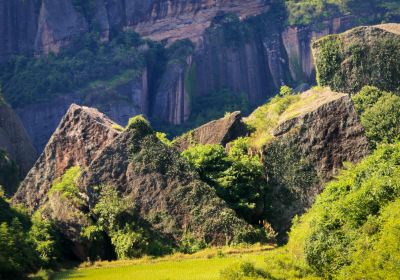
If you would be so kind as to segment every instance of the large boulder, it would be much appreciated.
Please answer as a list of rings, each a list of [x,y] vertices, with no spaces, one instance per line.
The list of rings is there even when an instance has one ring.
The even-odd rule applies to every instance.
[[[312,47],[316,63],[317,73],[317,79],[320,85],[325,86],[330,86],[333,90],[351,93],[357,92],[365,85],[375,86],[384,90],[395,91],[400,88],[400,62],[398,58],[400,57],[400,24],[384,24],[382,25],[359,27],[338,35],[333,35],[325,37],[315,42]]]
[[[188,132],[181,136],[177,138],[173,141],[173,145],[180,151],[184,151],[191,146],[199,144],[205,145],[208,144],[219,144],[225,146],[230,142],[240,137],[248,136],[249,132],[247,128],[242,119],[242,116],[240,112],[233,112],[220,119],[213,121],[203,125],[198,128]]]
[[[289,229],[293,216],[303,214],[313,203],[316,197],[323,189],[325,183],[333,178],[346,162],[356,163],[370,152],[367,139],[350,97],[346,94],[333,92],[328,89],[312,89],[292,99],[292,103],[280,113],[278,120],[274,120],[271,116],[278,108],[271,105],[254,113],[247,120],[250,124],[256,122],[255,118],[259,119],[268,125],[269,129],[255,135],[261,135],[268,140],[262,148],[262,155],[271,188],[268,197],[271,207],[269,220],[273,226],[283,234]]]
[[[31,211],[37,210],[48,198],[47,194],[54,180],[63,175],[65,171],[71,167],[76,166],[87,167],[101,150],[113,141],[119,133],[118,126],[103,114],[95,109],[72,104],[46,146],[43,152],[20,186],[14,197],[14,203],[23,203]]]

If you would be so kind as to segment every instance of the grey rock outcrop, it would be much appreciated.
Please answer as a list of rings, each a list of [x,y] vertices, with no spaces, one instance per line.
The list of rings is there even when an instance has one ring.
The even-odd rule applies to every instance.
[[[13,203],[23,204],[32,212],[39,210],[44,218],[56,221],[66,238],[74,245],[70,248],[79,259],[85,259],[87,252],[81,237],[82,229],[90,224],[88,214],[99,200],[99,188],[109,186],[116,189],[120,195],[129,200],[142,219],[146,221],[153,231],[174,244],[178,244],[186,232],[190,232],[198,239],[214,245],[221,245],[232,242],[236,238],[245,238],[247,234],[257,234],[255,230],[245,222],[237,217],[234,211],[218,197],[214,189],[199,180],[198,175],[175,150],[162,143],[146,121],[141,118],[131,120],[127,128],[116,130],[113,122],[94,109],[72,105],[50,140],[43,153],[24,181],[13,199]],[[64,174],[66,170],[79,165],[81,172],[76,179],[80,203],[75,202],[59,192],[52,192],[50,188],[54,180]]]
[[[218,120],[212,121],[177,138],[173,141],[173,145],[181,152],[193,145],[200,144],[204,145],[209,144],[219,144],[225,146],[230,142],[240,137],[248,136],[249,132],[246,126],[243,122],[241,112],[234,112]]]
[[[93,5],[86,6],[82,3],[58,0],[54,1],[46,0],[27,1],[19,0],[0,0],[0,18],[4,24],[0,26],[0,60],[4,60],[12,54],[29,53],[43,54],[57,51],[68,43],[73,36],[87,32],[94,26],[99,30],[103,41],[108,41],[111,30],[134,30],[143,36],[169,44],[179,39],[189,39],[196,43],[195,53],[186,58],[186,63],[169,62],[163,74],[157,73],[157,81],[143,80],[132,88],[132,92],[142,91],[140,101],[136,102],[127,91],[125,86],[114,89],[117,95],[128,97],[129,101],[101,98],[88,100],[82,93],[68,93],[61,97],[56,96],[47,102],[40,102],[30,105],[19,105],[15,110],[20,116],[37,150],[41,152],[71,102],[98,108],[119,123],[124,124],[131,115],[144,114],[156,122],[162,122],[162,125],[180,125],[189,120],[196,98],[217,94],[224,89],[228,89],[233,94],[246,96],[250,107],[255,108],[277,92],[280,87],[285,84],[313,83],[315,74],[309,43],[323,35],[344,31],[355,24],[354,20],[348,17],[338,18],[325,22],[323,28],[317,30],[311,26],[284,28],[281,23],[265,26],[265,32],[256,32],[238,45],[226,44],[222,33],[211,35],[206,31],[217,17],[231,13],[237,14],[242,21],[267,12],[267,17],[275,16],[272,11],[274,7],[272,2],[263,0],[229,1],[222,0],[214,1],[207,0],[195,1],[134,0],[90,1]],[[153,77],[150,70],[145,76]]]
[[[119,133],[118,126],[103,114],[94,109],[73,104],[63,118],[58,127],[50,139],[43,152],[20,186],[13,199],[14,203],[22,203],[31,211],[35,211],[48,200],[47,194],[54,180],[62,176],[67,169],[74,166],[87,167],[101,150],[116,138]]]
[[[321,90],[311,90],[303,94],[304,98],[314,95],[309,102],[301,107],[296,117],[290,118],[280,123],[273,131],[274,138],[263,150],[263,156],[269,179],[273,187],[270,196],[274,211],[270,222],[283,234],[289,229],[292,218],[303,213],[313,204],[316,197],[323,189],[325,183],[333,179],[345,162],[355,163],[359,161],[369,153],[368,141],[364,134],[364,129],[355,110],[350,97],[345,94],[331,92],[329,89]]]
[[[148,111],[148,105],[146,105],[149,99],[147,70],[144,70],[139,78],[134,78],[110,88],[107,85],[95,88],[91,90],[83,92],[76,92],[63,95],[59,95],[47,101],[38,102],[19,106],[15,110],[20,117],[37,151],[41,152],[44,148],[63,117],[72,103],[96,108],[103,112],[114,121],[122,125],[126,125],[130,117],[141,114],[147,115]]]

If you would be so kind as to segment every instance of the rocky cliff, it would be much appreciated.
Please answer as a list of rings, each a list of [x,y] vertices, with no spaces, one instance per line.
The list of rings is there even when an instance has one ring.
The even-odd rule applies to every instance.
[[[257,111],[246,121],[252,124],[255,117],[267,125],[268,129],[263,131],[266,134],[256,134],[268,139],[262,150],[262,154],[271,187],[269,197],[271,205],[270,223],[283,234],[289,229],[292,218],[303,213],[313,204],[315,198],[323,189],[324,183],[332,179],[345,162],[357,162],[369,153],[368,141],[364,134],[363,128],[349,96],[345,94],[333,92],[327,89],[313,89],[295,97],[286,97],[288,106],[284,107],[277,120],[272,117],[275,113],[274,104]]]
[[[126,125],[130,117],[141,114],[147,114],[148,110],[147,104],[149,97],[147,69],[145,69],[138,78],[132,77],[117,83],[111,86],[106,83],[102,84],[91,89],[64,95],[59,95],[47,101],[36,102],[32,104],[28,104],[17,107],[15,110],[20,117],[35,147],[38,151],[42,151],[63,117],[69,108],[71,104],[76,103],[81,105],[95,107],[103,112],[114,121],[123,125]]]
[[[113,141],[119,134],[118,126],[103,114],[94,109],[83,107],[73,104],[63,118],[47,144],[43,152],[20,186],[14,197],[15,203],[22,203],[31,211],[35,211],[48,200],[47,194],[54,180],[62,175],[69,168],[75,166],[87,167],[101,150]]]
[[[2,43],[0,51],[0,57],[4,58],[10,54],[22,51],[34,51],[38,53],[58,52],[61,46],[68,42],[72,36],[85,32],[94,27],[101,32],[106,41],[112,29],[132,29],[143,36],[157,41],[166,40],[171,42],[176,40],[189,38],[195,41],[201,37],[204,30],[209,26],[212,19],[220,12],[235,13],[244,18],[257,15],[269,9],[269,1],[264,0],[228,1],[224,0],[216,1],[204,0],[194,1],[182,0],[178,1],[162,0],[115,0],[111,1],[97,0],[87,3],[83,1],[75,2],[71,0],[61,1],[40,0],[32,1],[23,1],[1,0],[0,5],[0,18],[3,22],[0,37]]]
[[[6,104],[3,101],[0,96],[0,150],[3,156],[1,157],[4,164],[1,164],[0,173],[9,173],[0,175],[0,182],[6,189],[7,194],[12,194],[15,190],[16,185],[15,182],[24,177],[33,165],[37,157],[37,153],[33,146],[31,141],[20,119],[14,111]],[[13,172],[10,168],[12,167],[12,161],[18,165],[14,175],[15,179],[13,179],[14,183],[8,184],[4,177],[9,175],[11,176]]]
[[[141,117],[133,118],[125,130],[94,109],[72,105],[48,143],[43,153],[24,181],[13,199],[13,203],[25,205],[31,212],[39,211],[43,217],[54,221],[68,240],[73,242],[72,251],[80,259],[85,259],[89,251],[86,244],[81,237],[85,227],[90,226],[93,219],[91,211],[99,201],[99,190],[108,187],[115,189],[123,197],[129,199],[133,211],[137,211],[140,219],[144,221],[150,229],[177,246],[185,234],[191,234],[198,240],[202,240],[209,244],[221,245],[253,236],[256,232],[235,214],[216,194],[212,188],[199,180],[198,176],[180,156],[178,152],[162,143],[146,121]],[[67,189],[58,187],[66,179]],[[139,222],[132,219],[131,223]],[[73,175],[77,178],[67,177]]]
[[[398,58],[400,55],[400,24],[384,24],[367,27],[359,27],[338,35],[324,37],[313,44],[313,51],[316,61],[318,72],[318,81],[321,85],[328,86],[335,90],[353,93],[357,92],[364,86],[370,85],[375,86],[384,90],[395,91],[399,89],[400,85],[400,64]]]
[[[191,39],[195,44],[195,50],[181,60],[168,61],[162,73],[153,73],[150,67],[141,81],[132,81],[130,86],[118,87],[113,89],[118,97],[103,97],[102,90],[87,97],[85,92],[69,93],[62,97],[55,97],[47,102],[40,102],[27,106],[21,104],[16,109],[28,131],[36,148],[41,151],[68,107],[73,102],[98,108],[107,114],[114,120],[122,124],[127,122],[127,115],[145,114],[157,123],[173,127],[181,125],[197,117],[193,111],[196,104],[202,99],[207,98],[211,100],[223,90],[229,91],[231,95],[246,99],[250,108],[254,108],[276,93],[281,85],[288,84],[295,86],[302,83],[314,83],[314,68],[309,43],[323,35],[344,31],[355,24],[352,18],[345,17],[328,21],[318,28],[310,26],[298,27],[285,27],[281,9],[277,3],[261,0],[231,1],[166,1],[162,0],[134,1],[117,0],[109,1],[100,0],[92,1],[52,1],[48,0],[26,1],[0,0],[0,19],[5,20],[0,30],[0,57],[7,58],[10,54],[27,52],[39,54],[57,51],[76,35],[93,30],[100,31],[103,41],[107,41],[115,30],[134,30],[145,37],[170,43],[179,39]],[[232,14],[236,14],[238,21],[232,19]],[[232,34],[239,36],[233,39]]]
[[[250,134],[246,126],[243,122],[241,112],[233,112],[235,113],[228,114],[223,118],[213,121],[191,131],[181,136],[174,139],[173,144],[178,150],[182,152],[191,146],[200,144],[202,145],[213,144],[217,144],[225,146],[230,142],[240,137],[244,137]]]

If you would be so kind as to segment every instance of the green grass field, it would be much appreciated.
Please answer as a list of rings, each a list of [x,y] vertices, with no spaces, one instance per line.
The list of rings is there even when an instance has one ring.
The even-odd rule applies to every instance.
[[[55,275],[54,279],[87,279],[100,280],[104,279],[132,280],[206,280],[219,279],[220,271],[225,268],[238,262],[249,261],[253,263],[257,266],[262,266],[264,263],[265,250],[271,249],[270,247],[256,250],[239,250],[228,252],[217,253],[216,249],[210,249],[191,256],[183,255],[175,255],[160,259],[145,259],[129,261],[105,262],[96,263],[89,267],[81,267],[77,269],[62,272]]]

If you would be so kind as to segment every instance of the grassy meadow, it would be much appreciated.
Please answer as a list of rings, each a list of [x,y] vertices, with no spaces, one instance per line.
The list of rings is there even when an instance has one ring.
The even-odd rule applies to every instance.
[[[53,276],[52,279],[94,279],[98,280],[107,279],[116,279],[123,280],[127,279],[142,280],[204,280],[219,279],[220,271],[236,263],[247,261],[251,262],[260,267],[264,264],[265,252],[274,248],[271,246],[255,246],[257,247],[237,248],[213,248],[207,249],[192,255],[176,254],[158,259],[145,258],[134,260],[107,262],[96,262],[92,264],[84,263],[79,268],[63,271]]]

